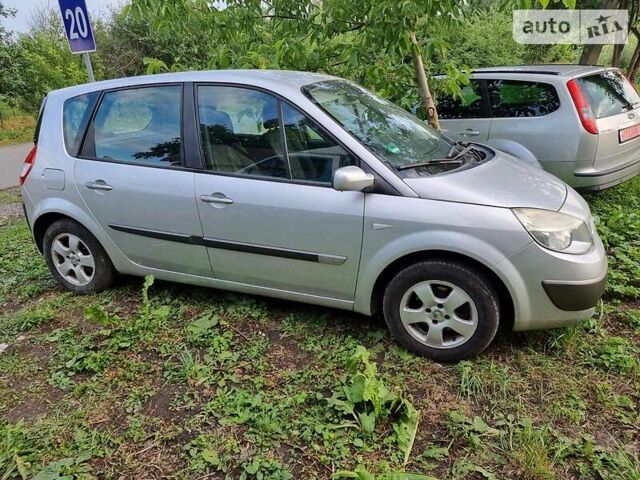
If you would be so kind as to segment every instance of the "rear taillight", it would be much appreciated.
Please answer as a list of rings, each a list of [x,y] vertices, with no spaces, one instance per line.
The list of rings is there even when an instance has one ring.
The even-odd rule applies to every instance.
[[[586,131],[592,134],[598,134],[599,132],[595,117],[586,97],[580,86],[576,80],[571,80],[566,84],[570,93],[582,124]]]
[[[19,184],[22,186],[34,166],[37,148],[37,145],[34,146],[27,156],[23,164],[19,178]]]

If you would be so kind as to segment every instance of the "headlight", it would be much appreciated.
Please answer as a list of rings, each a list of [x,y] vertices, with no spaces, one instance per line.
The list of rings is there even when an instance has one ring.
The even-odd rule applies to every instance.
[[[549,249],[564,253],[580,254],[588,251],[593,246],[593,240],[587,225],[581,220],[573,216],[553,211],[528,208],[515,208],[511,210],[537,243]]]

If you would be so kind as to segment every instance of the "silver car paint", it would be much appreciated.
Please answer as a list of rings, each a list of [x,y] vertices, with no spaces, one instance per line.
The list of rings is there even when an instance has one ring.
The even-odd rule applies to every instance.
[[[483,68],[474,71],[470,78],[489,80],[510,80],[533,81],[554,85],[562,105],[556,111],[542,117],[461,119],[442,119],[441,123],[444,133],[455,139],[475,141],[486,144],[522,159],[529,163],[540,162],[542,167],[576,188],[596,188],[613,185],[636,175],[640,172],[640,137],[621,145],[618,140],[618,130],[640,123],[640,107],[635,111],[597,120],[600,134],[594,135],[584,131],[566,85],[569,80],[590,75],[607,70],[601,67],[570,65],[533,65],[529,66]],[[480,134],[476,136],[469,136],[469,129]],[[635,118],[629,119],[629,113],[633,113]]]
[[[152,274],[161,279],[306,302],[371,314],[374,284],[384,269],[407,254],[429,251],[446,251],[470,257],[493,271],[504,283],[515,305],[515,330],[561,325],[589,315],[591,311],[567,312],[558,310],[541,289],[541,280],[586,281],[606,273],[606,258],[600,241],[585,255],[555,254],[536,245],[508,207],[525,206],[565,211],[591,222],[590,210],[573,190],[542,172],[519,164],[500,152],[485,165],[469,170],[437,177],[402,180],[300,92],[303,84],[332,78],[324,75],[265,71],[222,71],[172,74],[107,81],[51,92],[44,112],[35,166],[22,189],[30,226],[47,213],[65,214],[82,224],[101,242],[119,273],[137,275]],[[136,85],[183,81],[235,83],[260,87],[280,94],[313,117],[381,177],[397,190],[398,196],[356,192],[339,192],[329,188],[136,166],[76,159],[65,152],[62,136],[62,106],[64,99],[94,90]],[[106,227],[112,222],[186,235],[191,234],[316,253],[326,255],[326,263],[274,259],[255,254],[230,252],[196,245],[172,244],[163,240],[141,238]],[[48,189],[41,176],[47,167],[64,171],[65,189]],[[199,195],[223,195],[235,201],[217,208],[199,200]],[[112,190],[88,190],[85,184],[100,182],[113,186]],[[267,202],[264,208],[256,208],[257,201]]]

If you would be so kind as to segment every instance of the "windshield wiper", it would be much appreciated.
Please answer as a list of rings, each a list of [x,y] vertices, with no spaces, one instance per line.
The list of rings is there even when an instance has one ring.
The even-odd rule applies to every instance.
[[[467,153],[472,153],[474,157],[478,162],[482,160],[480,153],[476,147],[472,144],[468,142],[462,141],[455,141],[446,157],[448,159],[458,159],[464,157]],[[464,147],[459,152],[455,153],[459,147]]]
[[[471,153],[476,161],[480,161],[483,159],[480,153],[474,145],[467,142],[455,141],[445,159],[436,159],[425,161],[411,163],[404,165],[395,166],[396,170],[400,171],[408,169],[418,168],[428,166],[452,164],[461,164],[465,163],[464,158],[467,154]],[[458,153],[457,150],[460,147],[464,147]]]
[[[405,165],[395,166],[395,169],[399,171],[416,168],[428,166],[448,164],[463,164],[464,162],[462,158],[455,157],[457,158],[437,159],[421,162],[410,163]]]

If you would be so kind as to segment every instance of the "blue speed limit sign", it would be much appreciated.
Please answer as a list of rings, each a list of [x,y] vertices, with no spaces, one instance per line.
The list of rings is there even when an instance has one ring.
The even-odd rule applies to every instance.
[[[91,27],[85,2],[84,0],[59,0],[59,4],[71,52],[76,53],[83,53],[96,51],[96,47]]]

